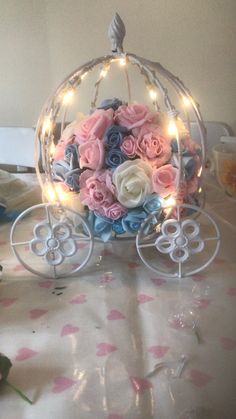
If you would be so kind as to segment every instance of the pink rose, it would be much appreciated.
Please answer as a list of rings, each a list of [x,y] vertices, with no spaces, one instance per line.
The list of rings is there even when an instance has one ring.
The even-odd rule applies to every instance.
[[[128,135],[130,136],[125,137],[122,144],[120,148],[122,152],[130,158],[134,158],[136,155],[136,151],[137,147],[136,140],[132,135]]]
[[[141,128],[137,141],[137,148],[136,152],[138,156],[144,160],[147,160],[153,167],[157,168],[163,166],[163,164],[167,163],[171,156],[171,148],[169,139],[165,138],[160,135],[160,130],[148,130],[146,125],[144,128]]]
[[[84,120],[80,122],[80,124],[75,128],[76,142],[81,144],[89,140],[93,140],[97,138],[101,140],[103,137],[105,132],[113,123],[113,116],[114,112],[113,109],[104,110],[102,109],[98,109],[90,116]]]
[[[88,206],[92,210],[99,210],[105,206],[107,207],[111,205],[114,201],[114,196],[112,192],[109,188],[110,174],[105,171],[100,171],[94,172],[90,170],[87,170],[81,174],[80,181],[80,188],[81,186],[80,195],[80,199],[83,204]]]
[[[176,191],[177,183],[178,169],[174,167],[170,164],[167,164],[153,171],[152,178],[152,180],[153,190],[162,197],[164,198],[170,194],[175,193]]]
[[[103,207],[104,215],[109,218],[113,220],[116,220],[120,218],[127,212],[127,208],[123,207],[120,203],[116,202],[114,202],[111,206],[107,207]]]
[[[152,119],[152,113],[150,112],[148,107],[142,104],[134,104],[132,105],[127,105],[129,106],[124,105],[120,106],[115,113],[115,121],[119,123],[118,124],[126,127],[129,129],[131,129],[135,127],[138,127],[144,124],[144,122],[148,121]]]
[[[80,158],[79,160],[80,164],[80,168],[82,168],[86,167],[94,170],[98,170],[102,168],[104,161],[104,146],[102,142],[98,139],[94,139],[96,140],[91,140],[79,145],[79,152]]]

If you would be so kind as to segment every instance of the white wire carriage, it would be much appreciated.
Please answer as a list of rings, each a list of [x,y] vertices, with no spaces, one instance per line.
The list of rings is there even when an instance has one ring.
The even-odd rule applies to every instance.
[[[163,112],[167,116],[168,126],[176,140],[177,147],[178,171],[176,193],[180,192],[184,174],[183,167],[183,155],[179,132],[179,120],[191,135],[190,119],[196,121],[198,126],[201,164],[198,174],[198,202],[179,204],[174,201],[164,201],[163,207],[147,216],[136,235],[136,246],[139,256],[146,266],[161,276],[175,278],[193,275],[208,266],[217,254],[220,243],[220,233],[214,219],[201,208],[202,172],[206,158],[206,133],[199,107],[189,91],[180,79],[167,70],[160,64],[123,51],[124,25],[117,13],[109,27],[109,36],[112,43],[112,54],[93,59],[77,69],[66,78],[44,105],[37,124],[35,156],[37,174],[47,202],[30,208],[20,215],[13,225],[11,233],[11,243],[16,256],[26,269],[37,275],[56,278],[68,276],[81,270],[88,262],[93,252],[94,234],[88,221],[82,214],[67,206],[62,191],[54,181],[52,171],[55,135],[55,130],[60,121],[61,134],[65,128],[71,98],[77,93],[84,78],[98,68],[100,72],[95,85],[90,111],[96,109],[100,85],[113,65],[120,64],[126,79],[129,103],[131,102],[131,87],[127,67],[129,66],[137,68],[143,77],[155,110]],[[32,237],[22,241],[19,237],[20,225],[30,218],[32,221]],[[34,261],[32,266],[21,250],[24,246],[28,246],[31,254],[43,261],[39,266]],[[179,117],[180,113],[175,102],[182,104],[183,118]],[[33,214],[37,216],[40,211],[41,222],[35,224]],[[208,227],[206,231],[201,229],[201,219]],[[41,159],[43,171],[37,164]],[[113,239],[119,238],[114,232]],[[172,99],[173,94],[175,103]]]

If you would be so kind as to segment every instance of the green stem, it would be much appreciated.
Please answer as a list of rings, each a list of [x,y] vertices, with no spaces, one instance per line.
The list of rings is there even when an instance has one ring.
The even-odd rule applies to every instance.
[[[19,395],[19,396],[30,404],[32,405],[33,403],[28,397],[23,394],[20,390],[10,383],[5,379],[4,382]]]

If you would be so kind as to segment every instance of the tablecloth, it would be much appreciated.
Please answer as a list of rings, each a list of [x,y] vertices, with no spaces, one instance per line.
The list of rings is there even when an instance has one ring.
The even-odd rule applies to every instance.
[[[236,326],[236,254],[235,250],[236,228],[234,221],[236,204],[210,182],[206,185],[207,207],[218,223],[222,234],[222,243],[220,251],[214,262],[203,271],[193,276],[182,279],[170,280],[154,273],[144,266],[138,256],[133,242],[96,244],[90,264],[75,277],[56,280],[38,277],[25,270],[13,255],[9,244],[10,224],[0,225],[0,262],[3,267],[3,278],[0,284],[0,351],[10,357],[13,364],[8,380],[20,388],[34,403],[30,406],[7,387],[0,386],[0,419],[7,419],[160,419],[236,419]],[[182,371],[178,374],[179,361],[184,357],[186,362]]]

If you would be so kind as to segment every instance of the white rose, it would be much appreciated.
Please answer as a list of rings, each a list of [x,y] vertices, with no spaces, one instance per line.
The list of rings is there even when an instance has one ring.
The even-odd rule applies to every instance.
[[[140,205],[144,202],[146,196],[152,192],[151,180],[152,170],[150,166],[145,162],[139,159],[135,159],[137,160],[127,161],[118,166],[114,171],[112,180],[115,185],[116,189],[116,193],[118,201],[124,206],[128,208],[134,208]]]

